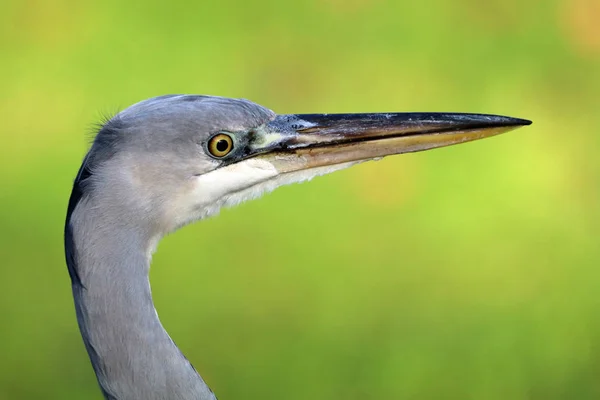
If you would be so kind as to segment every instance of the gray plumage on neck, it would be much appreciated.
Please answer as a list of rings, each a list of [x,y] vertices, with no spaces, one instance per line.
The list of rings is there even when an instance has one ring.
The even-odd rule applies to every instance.
[[[119,222],[106,217],[101,205],[93,198],[83,200],[73,213],[71,220],[75,247],[77,251],[78,271],[83,285],[73,285],[73,291],[80,328],[101,388],[108,399],[214,399],[215,397],[189,362],[181,353],[162,326],[153,305],[148,277],[149,267],[149,243],[143,232],[138,232],[123,225],[120,229],[107,229],[111,226],[118,226]],[[110,247],[111,253],[104,254],[98,250]]]

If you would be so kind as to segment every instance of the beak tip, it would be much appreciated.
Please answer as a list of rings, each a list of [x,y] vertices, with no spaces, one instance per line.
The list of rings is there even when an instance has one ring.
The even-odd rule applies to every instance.
[[[513,117],[498,115],[489,115],[487,121],[485,121],[485,114],[481,116],[483,116],[483,124],[486,124],[486,122],[491,126],[499,126],[514,127],[527,126],[532,124],[531,120]],[[482,119],[477,118],[472,121],[477,124]]]
[[[516,118],[514,118],[514,124],[516,125],[523,126],[527,126],[532,124],[532,122],[531,120]]]
[[[482,120],[473,120],[473,123],[476,124],[481,123],[484,127],[488,127],[492,128],[497,127],[504,127],[513,129],[525,126],[528,126],[532,124],[531,120],[513,117],[497,115],[489,115],[490,118],[485,121],[479,122]]]

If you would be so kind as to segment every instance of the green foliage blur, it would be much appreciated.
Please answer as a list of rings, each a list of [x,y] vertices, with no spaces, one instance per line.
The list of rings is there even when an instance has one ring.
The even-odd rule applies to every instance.
[[[599,399],[600,389],[600,4],[597,0],[387,1],[382,0],[240,1],[145,1],[3,0],[0,9],[0,399],[102,399],[76,324],[62,245],[64,217],[71,184],[99,120],[141,99],[168,93],[195,93],[248,98],[281,113],[407,111],[458,111],[502,114],[534,120],[534,125],[483,141],[369,163],[300,185],[292,185],[166,237],[155,255],[151,276],[153,291],[162,322],[220,399]]]

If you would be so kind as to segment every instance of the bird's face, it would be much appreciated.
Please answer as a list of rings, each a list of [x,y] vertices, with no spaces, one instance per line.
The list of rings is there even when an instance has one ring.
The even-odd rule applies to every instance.
[[[470,114],[432,113],[332,114],[278,115],[250,101],[202,96],[167,96],[136,104],[115,117],[124,132],[116,132],[126,151],[118,151],[116,159],[121,159],[114,173],[127,176],[145,211],[154,215],[163,234],[195,220],[214,214],[223,206],[229,206],[257,197],[282,185],[306,180],[362,162],[390,155],[425,150],[488,137],[531,123],[525,120],[499,116]],[[102,142],[102,130],[95,142]]]

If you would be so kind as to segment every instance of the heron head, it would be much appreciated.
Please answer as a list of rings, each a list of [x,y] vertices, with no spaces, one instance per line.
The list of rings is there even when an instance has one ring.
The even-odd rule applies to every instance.
[[[80,177],[87,172],[86,191],[106,197],[97,202],[117,209],[125,220],[133,214],[139,220],[147,221],[157,233],[164,234],[190,222],[215,214],[221,207],[233,205],[257,197],[282,185],[306,180],[362,162],[390,155],[425,150],[492,136],[531,123],[525,120],[491,115],[447,113],[316,114],[278,115],[268,109],[246,100],[207,96],[173,95],[145,100],[126,109],[107,122],[100,130],[80,172]]]

